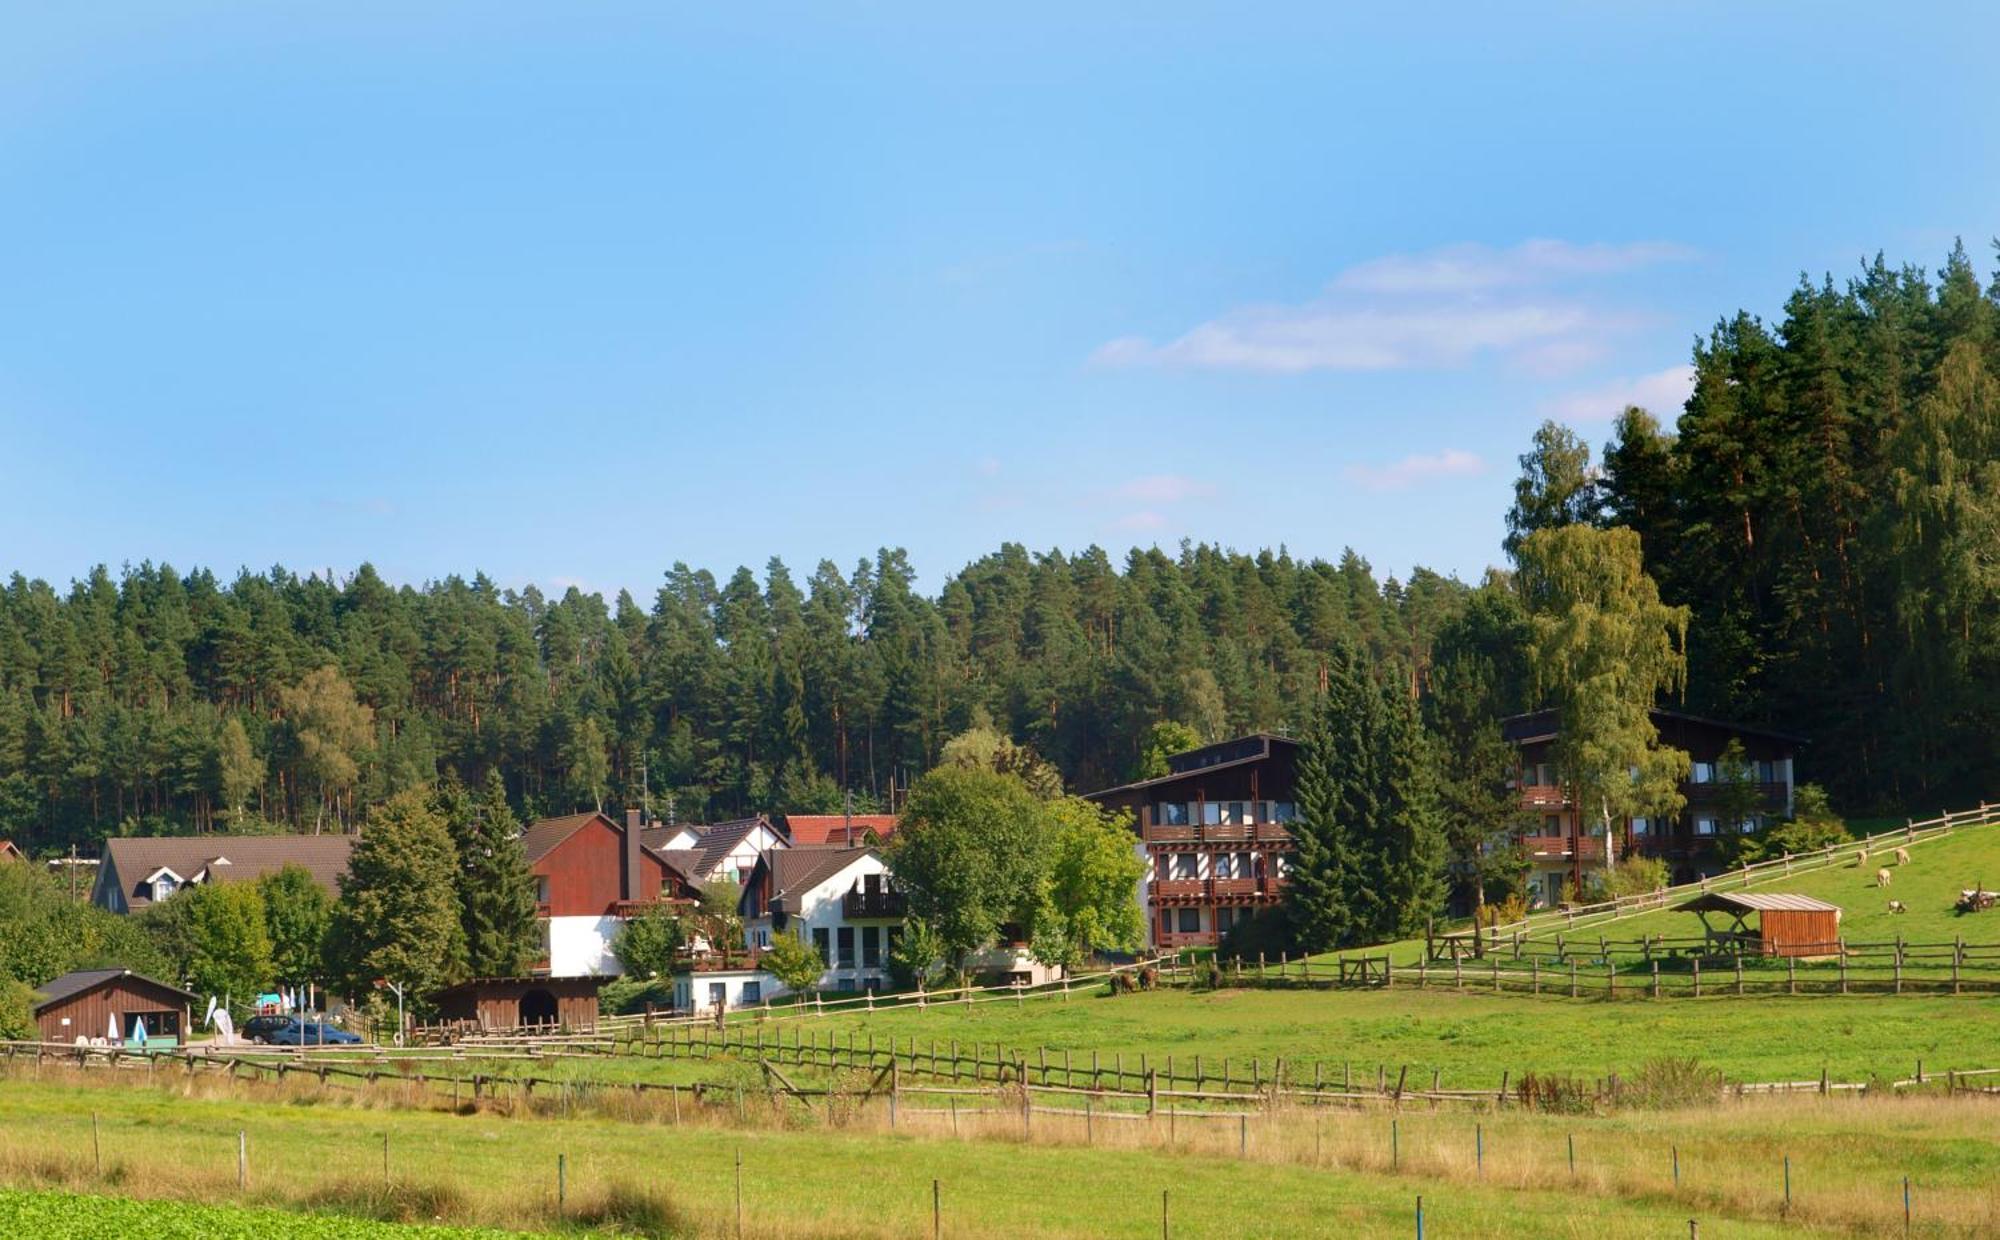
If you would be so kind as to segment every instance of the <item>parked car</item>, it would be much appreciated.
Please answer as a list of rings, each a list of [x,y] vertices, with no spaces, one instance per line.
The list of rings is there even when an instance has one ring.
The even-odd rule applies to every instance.
[[[359,1036],[326,1023],[322,1020],[306,1020],[290,1015],[255,1016],[244,1025],[243,1033],[253,1041],[278,1046],[354,1045],[364,1041]]]

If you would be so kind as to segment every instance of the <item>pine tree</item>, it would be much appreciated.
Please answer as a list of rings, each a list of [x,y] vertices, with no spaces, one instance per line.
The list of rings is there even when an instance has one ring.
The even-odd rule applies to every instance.
[[[514,976],[524,973],[539,954],[539,930],[536,914],[535,882],[520,844],[520,826],[509,806],[503,781],[497,771],[489,771],[478,798],[461,795],[448,815],[458,855],[458,894],[469,969],[474,976]]]
[[[1436,751],[1422,725],[1414,700],[1392,689],[1384,693],[1378,719],[1384,814],[1380,834],[1380,872],[1374,884],[1381,893],[1379,920],[1370,930],[1374,941],[1390,941],[1417,933],[1431,917],[1444,912],[1446,840],[1438,789],[1439,777]]]
[[[1325,951],[1348,942],[1357,922],[1352,906],[1356,843],[1351,836],[1353,793],[1346,783],[1354,775],[1351,755],[1352,731],[1336,702],[1352,703],[1360,696],[1353,650],[1345,647],[1336,650],[1328,668],[1329,693],[1301,744],[1295,789],[1296,817],[1290,828],[1297,850],[1285,890],[1286,917],[1295,946],[1306,952]]]

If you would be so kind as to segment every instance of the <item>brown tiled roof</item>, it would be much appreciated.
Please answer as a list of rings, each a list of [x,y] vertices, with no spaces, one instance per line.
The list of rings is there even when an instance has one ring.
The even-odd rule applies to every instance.
[[[729,853],[739,845],[760,826],[770,830],[773,835],[781,835],[763,815],[711,825],[703,829],[699,849],[700,856],[696,864],[701,882],[711,878]]]
[[[521,842],[527,864],[533,865],[585,825],[601,817],[614,828],[622,831],[622,827],[608,815],[593,811],[539,820],[524,830]]]
[[[795,846],[831,843],[852,843],[864,841],[869,831],[879,840],[887,840],[897,828],[900,816],[892,814],[788,814],[784,819],[791,841]]]
[[[762,862],[770,867],[772,878],[771,893],[774,898],[788,893],[806,890],[824,881],[861,857],[878,854],[872,848],[843,845],[804,845],[765,853]]]
[[[213,834],[197,836],[107,839],[98,881],[108,881],[114,870],[128,908],[134,912],[151,904],[150,895],[139,890],[139,885],[163,867],[187,881],[218,860],[227,858],[229,865],[217,867],[211,877],[226,880],[255,879],[290,864],[303,868],[331,894],[337,894],[356,837],[348,835],[317,835],[238,836]]]
[[[686,881],[693,883],[699,881],[696,876],[701,852],[697,849],[670,849],[651,848],[650,852]]]

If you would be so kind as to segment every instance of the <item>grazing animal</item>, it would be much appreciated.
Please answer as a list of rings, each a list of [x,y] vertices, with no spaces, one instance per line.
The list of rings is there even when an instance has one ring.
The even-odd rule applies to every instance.
[[[1908,864],[1910,859],[1908,849],[1900,846],[1893,850],[1896,863],[1899,866]]]
[[[1890,900],[1888,903],[1888,911],[1893,914],[1901,914],[1908,911],[1903,901],[1897,900]]]
[[[1878,868],[1876,875],[1876,880],[1878,888],[1886,888],[1891,884],[1892,872],[1886,868]]]
[[[1857,867],[1864,866],[1869,857],[1866,848],[1857,850],[1856,861]]]

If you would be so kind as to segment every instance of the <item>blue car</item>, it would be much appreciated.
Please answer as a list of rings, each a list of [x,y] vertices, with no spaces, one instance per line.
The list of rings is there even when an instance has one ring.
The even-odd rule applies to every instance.
[[[303,1020],[291,1015],[255,1016],[244,1027],[243,1033],[253,1041],[276,1046],[360,1045],[363,1038],[319,1020]]]

